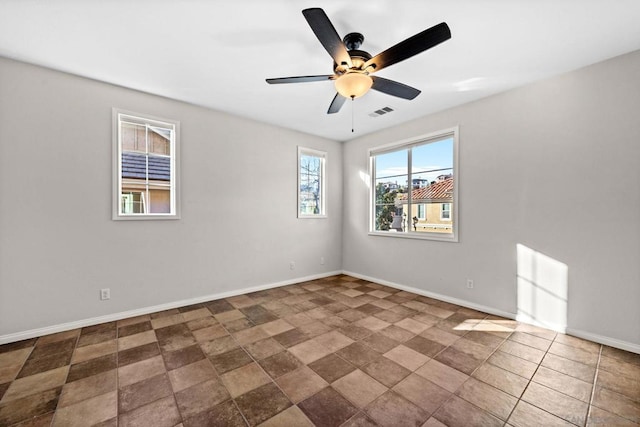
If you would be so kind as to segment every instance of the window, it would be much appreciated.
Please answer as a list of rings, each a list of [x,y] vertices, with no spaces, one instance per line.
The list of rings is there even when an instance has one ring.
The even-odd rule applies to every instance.
[[[451,203],[443,203],[441,206],[441,220],[450,221],[451,219]]]
[[[143,213],[145,212],[144,199],[144,193],[140,192],[121,193],[122,201],[121,212],[124,214]]]
[[[179,122],[142,116],[134,113],[129,113],[114,109],[114,190],[113,219],[162,219],[179,218],[178,189],[177,183],[178,171],[178,158]]]
[[[371,206],[370,233],[376,235],[432,239],[436,240],[457,241],[457,172],[458,130],[455,128],[433,134],[419,137],[388,146],[370,150],[371,172]]]
[[[325,207],[325,173],[326,153],[324,152],[301,147],[298,147],[298,218],[314,218],[326,216]]]

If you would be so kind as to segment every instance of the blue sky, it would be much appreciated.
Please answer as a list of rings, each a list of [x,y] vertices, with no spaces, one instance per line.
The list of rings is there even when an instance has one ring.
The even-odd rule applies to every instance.
[[[413,178],[425,178],[433,181],[439,175],[451,173],[453,165],[453,138],[448,138],[420,146],[413,147],[412,158],[412,163]],[[396,182],[400,185],[405,185],[407,182],[407,149],[399,151],[377,155],[376,158],[376,183],[381,182]],[[450,169],[442,171],[437,169]]]

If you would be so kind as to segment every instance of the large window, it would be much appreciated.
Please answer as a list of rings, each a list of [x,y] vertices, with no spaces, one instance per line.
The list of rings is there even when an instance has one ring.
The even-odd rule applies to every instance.
[[[458,132],[456,128],[387,146],[370,150],[372,186],[371,197],[371,224],[370,229],[372,234],[401,237],[424,238],[439,240],[457,241],[457,156]]]
[[[153,118],[114,109],[114,186],[113,219],[158,219],[179,218],[179,212],[177,179],[179,123],[175,121]]]
[[[301,147],[298,147],[298,218],[314,218],[326,216],[325,207],[325,173],[326,153],[324,152]]]

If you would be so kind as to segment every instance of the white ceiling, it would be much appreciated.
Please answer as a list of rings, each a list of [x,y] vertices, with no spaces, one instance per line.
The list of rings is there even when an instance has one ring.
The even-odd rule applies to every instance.
[[[640,0],[372,0],[356,2],[329,0],[223,0],[0,0],[0,55],[163,96],[342,141],[554,75],[595,63],[640,48]],[[338,114],[325,114],[335,92],[332,81],[268,86],[264,78],[332,73],[333,61],[315,37],[300,11],[309,7],[323,7],[341,37],[350,32],[362,32],[366,38],[361,48],[374,55],[414,34],[443,21],[450,26],[453,38],[419,55],[380,71],[377,75],[398,81],[423,90],[415,100],[409,101],[372,91],[352,103],[348,101]],[[387,105],[396,111],[373,119],[368,114]],[[355,133],[350,132],[353,113]]]

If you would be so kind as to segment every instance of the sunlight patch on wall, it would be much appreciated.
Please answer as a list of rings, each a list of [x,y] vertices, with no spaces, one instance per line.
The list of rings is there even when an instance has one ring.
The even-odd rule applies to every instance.
[[[548,328],[562,333],[566,332],[567,322],[568,282],[568,265],[521,244],[517,244],[517,320]]]
[[[370,188],[371,184],[371,179],[369,174],[363,171],[359,171],[359,175],[360,179],[364,182],[367,188]]]

